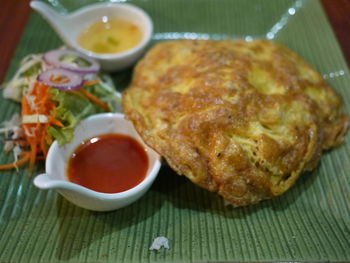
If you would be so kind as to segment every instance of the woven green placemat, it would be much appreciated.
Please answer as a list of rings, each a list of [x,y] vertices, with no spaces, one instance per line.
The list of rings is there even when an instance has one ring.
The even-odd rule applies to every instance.
[[[123,209],[107,213],[95,213],[76,207],[53,191],[42,191],[35,188],[32,183],[33,178],[26,175],[25,169],[15,172],[0,172],[0,262],[185,262],[236,261],[350,261],[350,135],[348,134],[342,146],[324,154],[320,164],[314,171],[303,175],[292,189],[282,196],[250,207],[238,208],[226,207],[219,197],[194,185],[184,178],[177,175],[165,164],[150,191],[136,203]],[[350,113],[350,75],[333,33],[318,1],[308,0],[285,1],[207,0],[136,0],[131,2],[145,9],[154,20],[155,30],[153,42],[171,39],[200,37],[218,39],[232,37],[249,39],[256,38],[269,38],[284,44],[294,50],[312,64],[343,97],[345,110]],[[41,17],[34,13],[30,18],[9,68],[6,79],[12,76],[21,58],[30,53],[43,52],[63,44]],[[92,1],[50,0],[56,8],[66,13]],[[0,98],[0,121],[8,119],[20,106]],[[153,240],[157,235],[169,238],[170,249],[162,249],[157,252],[148,250]],[[119,90],[123,90],[128,83],[132,68],[123,72],[112,75]],[[5,164],[11,157],[1,153],[0,161]],[[37,171],[43,171],[43,164],[37,166]]]

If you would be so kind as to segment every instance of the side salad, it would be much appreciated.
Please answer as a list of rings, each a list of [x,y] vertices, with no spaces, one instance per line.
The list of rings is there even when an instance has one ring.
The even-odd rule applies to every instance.
[[[41,54],[30,54],[22,60],[18,70],[10,81],[3,85],[3,97],[16,101],[21,104],[21,113],[15,113],[10,120],[3,122],[0,131],[4,136],[4,152],[13,152],[13,162],[8,164],[0,164],[0,170],[4,170],[16,168],[23,164],[28,163],[31,171],[37,159],[45,159],[50,145],[56,139],[61,146],[71,141],[74,134],[74,129],[81,120],[91,115],[102,112],[119,111],[120,95],[116,90],[109,76],[99,73],[100,66],[97,62],[74,51],[66,49],[57,49]]]

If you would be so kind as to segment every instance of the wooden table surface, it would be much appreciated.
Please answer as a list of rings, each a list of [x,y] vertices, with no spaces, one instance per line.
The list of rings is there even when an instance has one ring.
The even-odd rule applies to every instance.
[[[31,11],[29,7],[29,0],[0,0],[1,4],[0,19],[0,46],[1,50],[0,77],[0,83],[2,83],[10,61],[13,55]],[[350,66],[350,18],[349,20],[350,12],[350,0],[321,0],[323,6],[341,47],[348,64]]]

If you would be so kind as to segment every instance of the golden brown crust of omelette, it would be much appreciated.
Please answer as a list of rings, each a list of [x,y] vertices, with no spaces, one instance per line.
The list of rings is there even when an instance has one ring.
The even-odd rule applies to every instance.
[[[178,174],[186,176],[193,182],[211,191],[217,192],[226,200],[237,206],[252,204],[281,194],[290,188],[303,171],[312,169],[317,165],[323,149],[328,149],[341,143],[347,127],[348,118],[341,110],[341,102],[337,95],[325,82],[322,77],[303,60],[294,53],[281,45],[265,40],[259,40],[248,42],[237,40],[216,41],[206,40],[178,40],[160,43],[154,46],[138,64],[135,69],[131,85],[123,94],[123,108],[127,118],[132,121],[145,142],[161,154]]]

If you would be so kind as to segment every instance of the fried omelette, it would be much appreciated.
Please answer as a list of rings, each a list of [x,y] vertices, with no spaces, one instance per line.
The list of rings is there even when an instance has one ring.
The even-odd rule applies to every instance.
[[[322,77],[302,59],[293,52],[279,44],[265,40],[259,40],[248,42],[237,40],[216,41],[212,40],[178,40],[156,44],[136,66],[131,84],[123,94],[123,110],[147,144],[160,153],[178,174],[184,175],[196,184],[210,191],[216,192],[233,205],[244,206],[280,195],[292,186],[303,171],[309,171],[316,167],[323,151],[341,143],[347,128],[348,118],[341,110],[341,102],[339,97],[325,82]]]

